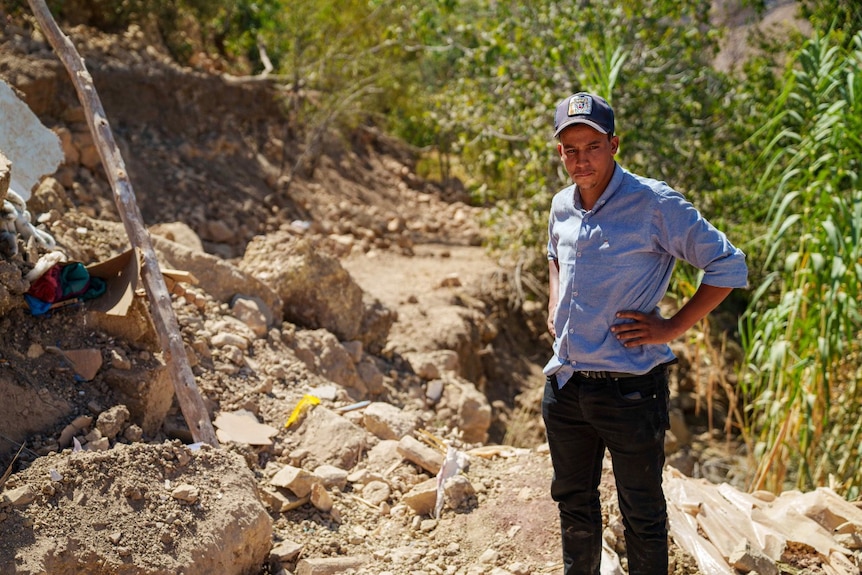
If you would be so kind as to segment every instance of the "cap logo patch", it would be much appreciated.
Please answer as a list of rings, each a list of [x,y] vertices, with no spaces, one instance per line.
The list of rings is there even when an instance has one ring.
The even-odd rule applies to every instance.
[[[592,111],[592,98],[585,95],[578,95],[570,98],[568,108],[568,116],[585,115],[590,115]]]

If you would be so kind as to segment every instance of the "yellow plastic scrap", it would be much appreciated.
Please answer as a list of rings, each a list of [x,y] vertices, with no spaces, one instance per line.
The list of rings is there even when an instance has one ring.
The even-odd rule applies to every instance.
[[[300,421],[311,407],[320,403],[320,399],[317,397],[306,393],[297,404],[285,424],[285,428],[289,428]]]

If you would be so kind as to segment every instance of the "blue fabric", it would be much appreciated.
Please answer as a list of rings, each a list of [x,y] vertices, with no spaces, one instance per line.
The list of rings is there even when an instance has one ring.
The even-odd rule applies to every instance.
[[[634,175],[617,165],[611,180],[592,210],[584,210],[574,184],[554,195],[549,220],[548,258],[559,263],[559,298],[554,320],[557,337],[554,343],[554,355],[543,368],[546,375],[555,374],[563,385],[575,371],[614,371],[641,374],[675,357],[667,344],[626,348],[609,330],[618,320],[614,315],[620,310],[636,310],[651,314],[665,295],[677,259],[686,261],[704,272],[702,282],[715,287],[747,287],[747,269],[744,253],[731,244],[723,233],[710,224],[683,196],[663,182]]]
[[[37,316],[44,315],[50,310],[53,303],[51,302],[46,302],[29,294],[24,294],[25,301],[27,303],[32,315]]]

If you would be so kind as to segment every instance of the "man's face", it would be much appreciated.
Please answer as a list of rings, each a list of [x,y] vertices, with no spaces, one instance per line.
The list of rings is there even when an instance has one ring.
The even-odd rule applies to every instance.
[[[614,156],[617,152],[619,141],[618,135],[610,137],[585,124],[574,124],[563,131],[560,135],[560,141],[558,145],[558,151],[572,180],[578,187],[582,195],[588,195],[596,198],[602,193],[612,177],[614,166]]]

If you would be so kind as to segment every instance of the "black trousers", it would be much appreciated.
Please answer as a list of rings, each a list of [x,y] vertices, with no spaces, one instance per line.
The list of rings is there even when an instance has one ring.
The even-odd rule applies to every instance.
[[[543,402],[543,414],[554,472],[551,488],[552,497],[559,507],[565,575],[599,575],[602,543],[602,519],[598,486],[600,481],[605,448],[610,451],[625,533],[626,551],[630,575],[668,575],[667,509],[661,483],[665,460],[664,449],[665,432],[669,428],[668,409],[669,398],[667,368],[661,367],[647,375],[625,378],[585,378],[576,374],[559,390],[554,375],[547,378]]]

